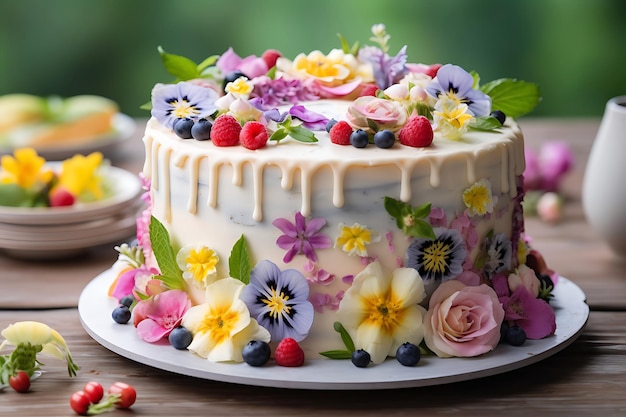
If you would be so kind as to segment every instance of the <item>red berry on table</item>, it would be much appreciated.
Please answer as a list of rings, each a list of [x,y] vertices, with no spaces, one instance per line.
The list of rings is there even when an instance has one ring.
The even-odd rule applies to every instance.
[[[339,121],[333,125],[329,132],[331,142],[340,145],[350,145],[350,136],[353,132],[352,127],[345,121]]]
[[[424,116],[411,116],[405,125],[400,131],[398,135],[401,144],[413,147],[429,147],[433,140],[433,131],[429,120]]]
[[[91,404],[92,404],[87,394],[83,391],[74,392],[70,398],[70,406],[77,414],[82,415],[88,415],[89,409]]]
[[[83,389],[83,391],[89,399],[91,403],[97,403],[101,401],[104,395],[104,390],[103,386],[99,383],[94,381],[89,381],[91,382],[86,383]]]
[[[286,367],[298,367],[303,365],[305,357],[304,352],[295,339],[291,338],[286,338],[280,341],[274,353],[274,357],[278,365]]]
[[[259,149],[264,147],[267,143],[269,137],[265,125],[259,122],[251,121],[245,124],[241,130],[239,139],[241,143],[245,148],[253,150]]]
[[[211,129],[210,136],[211,141],[217,146],[236,146],[239,142],[239,137],[242,127],[235,117],[225,114],[223,114],[216,119]]]
[[[9,376],[9,385],[16,391],[20,393],[27,392],[31,384],[29,375],[24,371],[19,371],[14,375]]]
[[[55,207],[70,206],[74,204],[76,199],[74,195],[72,194],[66,189],[62,187],[59,187],[52,190],[49,196],[49,202],[51,207]]]
[[[277,59],[283,55],[278,51],[273,49],[269,49],[264,52],[263,53],[261,57],[265,62],[267,65],[268,69],[270,69],[275,66]]]
[[[115,401],[115,408],[125,409],[129,408],[135,403],[137,394],[135,389],[130,385],[126,383],[122,382],[116,382],[110,386],[108,391],[111,396],[115,396],[119,397]]]

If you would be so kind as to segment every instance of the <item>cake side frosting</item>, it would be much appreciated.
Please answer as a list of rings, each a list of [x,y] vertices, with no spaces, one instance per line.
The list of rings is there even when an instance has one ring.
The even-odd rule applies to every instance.
[[[493,350],[500,339],[502,326],[527,329],[527,338],[541,338],[554,333],[554,313],[544,308],[555,277],[524,237],[522,206],[524,161],[523,135],[513,118],[531,109],[539,98],[533,85],[507,78],[478,87],[478,76],[453,65],[407,64],[404,47],[395,57],[389,55],[385,27],[373,27],[375,46],[301,54],[290,60],[269,49],[260,57],[239,58],[232,50],[203,62],[173,84],[159,84],[153,89],[152,114],[144,134],[146,157],[143,174],[149,187],[149,207],[138,222],[138,248],[120,247],[120,264],[130,264],[112,287],[111,295],[121,298],[132,292],[133,321],[142,339],[153,342],[178,331],[188,333],[189,343],[182,347],[213,361],[240,361],[270,342],[276,362],[284,366],[282,350],[303,348],[306,358],[347,358],[365,352],[374,364],[400,354],[400,347],[420,346],[440,356],[476,356]],[[156,326],[152,311],[161,311],[166,298],[178,301],[178,318]],[[165,62],[189,65],[187,60],[161,51]]]

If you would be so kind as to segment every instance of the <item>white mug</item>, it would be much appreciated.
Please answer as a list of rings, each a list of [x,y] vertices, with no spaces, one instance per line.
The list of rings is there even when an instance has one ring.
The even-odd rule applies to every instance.
[[[589,157],[584,177],[582,193],[584,210],[589,223],[598,234],[611,248],[618,255],[626,258],[626,96],[617,96],[608,101],[594,142]]]

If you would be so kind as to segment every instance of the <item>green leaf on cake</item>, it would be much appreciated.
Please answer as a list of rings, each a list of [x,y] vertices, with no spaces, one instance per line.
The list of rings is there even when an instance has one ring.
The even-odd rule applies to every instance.
[[[386,210],[396,221],[397,227],[402,230],[405,235],[415,237],[420,237],[432,239],[436,239],[432,226],[427,221],[423,220],[430,214],[432,204],[428,203],[415,207],[390,197],[385,197],[384,206]]]
[[[539,87],[535,84],[520,80],[510,79],[498,79],[490,82],[480,87],[481,91],[490,96],[492,103],[492,110],[501,110],[508,117],[517,118],[532,111],[538,104],[541,100],[541,95]]]
[[[149,227],[150,239],[152,249],[161,273],[158,279],[162,280],[170,289],[183,289],[185,284],[182,273],[177,264],[175,251],[171,244],[170,236],[167,230],[161,222],[152,215]]]
[[[159,46],[158,51],[161,57],[164,66],[167,72],[177,78],[177,81],[183,81],[201,77],[198,64],[186,57],[165,52],[161,46]]]
[[[486,131],[491,131],[502,127],[501,123],[495,117],[489,116],[484,117],[480,117],[474,119],[476,120],[471,124],[470,128],[472,129]]]
[[[334,330],[340,334],[342,341],[347,349],[332,350],[321,352],[320,351],[320,355],[327,357],[331,359],[350,359],[352,354],[356,349],[353,341],[351,337],[343,325],[339,322],[334,322],[333,326]]]
[[[233,246],[229,259],[230,276],[239,280],[245,284],[249,284],[250,280],[251,264],[248,249],[244,235],[242,235]]]
[[[309,143],[313,143],[319,141],[316,137],[313,132],[301,126],[292,126],[289,135],[291,138],[300,142]]]
[[[318,140],[313,132],[305,128],[300,124],[293,124],[293,119],[289,115],[285,120],[277,124],[279,126],[274,133],[270,136],[269,140],[278,142],[288,136],[297,141],[305,143],[311,143],[318,142]]]

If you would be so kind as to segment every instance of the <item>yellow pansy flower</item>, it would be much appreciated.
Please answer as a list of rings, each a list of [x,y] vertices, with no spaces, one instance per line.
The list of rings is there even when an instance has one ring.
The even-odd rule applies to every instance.
[[[341,223],[339,225],[339,235],[335,241],[335,247],[340,247],[345,252],[350,255],[357,255],[363,257],[369,256],[368,254],[366,246],[380,240],[380,235],[377,233],[372,231],[365,226],[355,223],[351,227]]]
[[[484,215],[493,211],[494,205],[494,200],[492,194],[490,182],[486,179],[482,179],[474,184],[463,192],[463,199],[464,203],[468,209],[470,215]]]

